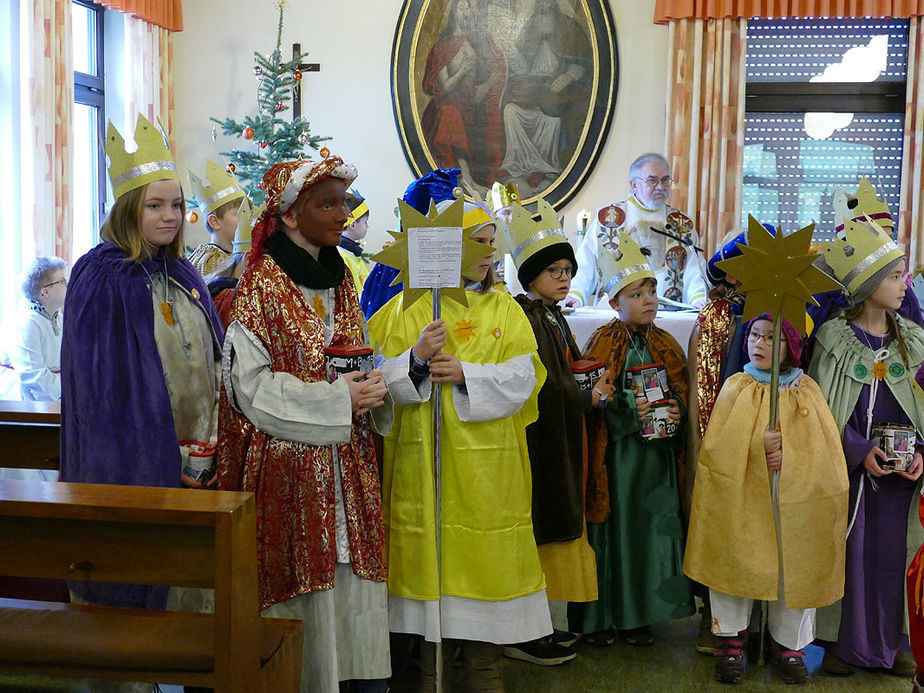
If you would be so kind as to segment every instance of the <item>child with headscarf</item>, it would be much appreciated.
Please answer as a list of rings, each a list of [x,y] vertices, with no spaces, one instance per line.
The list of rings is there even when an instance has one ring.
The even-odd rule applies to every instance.
[[[716,638],[715,679],[727,683],[739,683],[745,676],[747,632],[754,599],[769,601],[769,662],[788,683],[803,683],[808,677],[802,649],[815,638],[815,608],[831,604],[842,595],[847,503],[847,478],[837,428],[817,384],[799,368],[803,340],[789,321],[782,319],[778,430],[768,431],[773,329],[772,317],[765,314],[754,319],[744,327],[744,350],[749,359],[742,372],[731,376],[724,384],[713,409],[700,452],[684,566],[687,575],[708,587]]]

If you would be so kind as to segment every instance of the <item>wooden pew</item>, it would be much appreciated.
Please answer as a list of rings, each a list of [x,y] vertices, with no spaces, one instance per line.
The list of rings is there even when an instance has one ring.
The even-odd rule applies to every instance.
[[[3,453],[0,457],[0,467],[47,469],[59,469],[60,402],[33,402],[0,400],[0,449]]]
[[[210,687],[219,692],[299,691],[303,632],[301,622],[260,617],[258,601],[254,498],[248,493],[85,484],[0,481],[0,564],[8,575],[215,588],[215,614],[204,614],[0,599],[0,671]]]

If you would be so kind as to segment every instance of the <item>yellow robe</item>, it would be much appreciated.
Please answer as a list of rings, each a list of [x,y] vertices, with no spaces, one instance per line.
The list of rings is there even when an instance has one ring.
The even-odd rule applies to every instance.
[[[728,379],[720,392],[703,441],[698,464],[684,565],[687,576],[725,594],[760,600],[777,600],[779,579],[779,557],[763,438],[769,415],[769,387],[742,372]],[[848,504],[848,479],[839,432],[818,384],[806,375],[798,386],[780,389],[779,407],[783,449],[779,496],[784,595],[789,609],[820,607],[833,603],[843,595]]]
[[[346,249],[338,247],[339,252],[351,274],[357,291],[357,295],[361,295],[364,284],[370,273],[370,266],[362,257],[358,256]]]
[[[190,262],[203,277],[210,275],[219,269],[223,263],[229,259],[232,253],[224,250],[213,243],[203,243],[193,250],[188,258]]]
[[[534,334],[520,306],[506,293],[467,294],[468,308],[444,298],[442,314],[448,328],[448,339],[443,351],[469,363],[494,364],[531,353],[537,382],[526,404],[513,416],[481,422],[462,422],[453,407],[452,386],[442,386],[442,591],[437,575],[431,402],[396,406],[392,431],[385,439],[382,489],[388,550],[388,583],[390,595],[419,600],[437,600],[441,594],[490,601],[508,600],[532,594],[545,587],[531,519],[531,477],[524,427],[537,418],[537,395],[546,375],[537,354]],[[368,323],[373,341],[387,358],[399,356],[415,344],[423,327],[431,321],[431,301],[429,292],[404,311],[402,293],[383,306]]]

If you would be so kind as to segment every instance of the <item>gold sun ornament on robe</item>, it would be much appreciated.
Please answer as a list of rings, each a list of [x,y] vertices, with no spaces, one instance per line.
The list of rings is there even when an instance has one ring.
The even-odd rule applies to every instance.
[[[806,304],[819,305],[812,295],[841,288],[840,284],[812,264],[818,256],[809,253],[814,225],[810,224],[786,236],[779,229],[775,236],[749,214],[748,223],[748,245],[737,244],[743,255],[716,263],[717,267],[742,283],[737,291],[747,296],[741,320],[746,321],[765,313],[781,315],[804,334],[806,323]]]
[[[876,360],[878,361],[874,361],[873,368],[873,377],[881,381],[885,378],[886,372],[886,367],[885,362],[881,360]]]
[[[441,212],[437,211],[435,203],[431,200],[429,213],[425,215],[402,200],[398,200],[400,225],[400,231],[388,231],[396,241],[370,259],[400,271],[392,284],[404,283],[403,309],[407,309],[416,301],[427,293],[429,288],[409,288],[408,247],[407,229],[416,228],[441,228],[463,230],[463,211],[464,199],[460,197]],[[463,232],[462,257],[460,268],[460,283],[458,287],[440,289],[442,296],[453,300],[462,305],[467,306],[466,294],[461,275],[461,271],[476,264],[480,259],[494,252],[494,247],[471,240]]]
[[[455,323],[454,334],[457,340],[461,342],[467,342],[474,336],[477,330],[477,326],[473,322],[463,319],[461,319]]]

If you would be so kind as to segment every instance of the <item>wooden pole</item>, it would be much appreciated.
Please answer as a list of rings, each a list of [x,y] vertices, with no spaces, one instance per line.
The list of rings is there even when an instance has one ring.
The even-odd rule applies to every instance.
[[[772,337],[772,361],[770,391],[770,406],[768,430],[775,431],[777,426],[778,420],[779,383],[780,367],[780,352],[782,315],[779,311],[774,315]]]
[[[768,431],[775,431],[778,425],[779,413],[778,407],[779,395],[779,382],[780,368],[782,315],[778,310],[773,318],[772,339],[771,376],[769,396],[769,410]],[[764,648],[768,619],[767,612],[768,606],[765,600],[761,606],[760,637],[760,647],[759,664],[764,665]],[[776,533],[779,542],[779,528],[777,525]],[[771,478],[774,473],[770,472]]]

